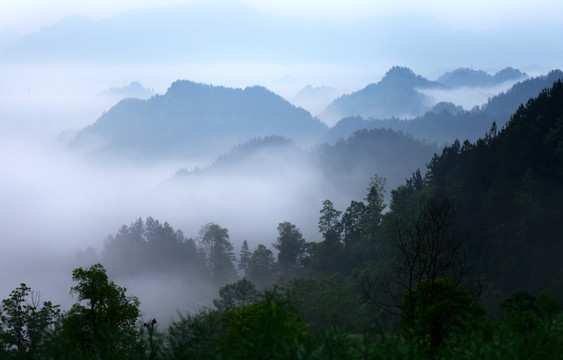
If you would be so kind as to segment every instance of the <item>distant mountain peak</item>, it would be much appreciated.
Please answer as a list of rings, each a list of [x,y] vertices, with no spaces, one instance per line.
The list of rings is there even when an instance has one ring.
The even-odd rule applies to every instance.
[[[437,82],[431,81],[414,73],[409,67],[393,66],[379,82],[370,84],[361,90],[335,99],[319,116],[325,121],[335,123],[343,117],[354,116],[361,116],[365,118],[390,118],[394,117],[407,118],[423,114],[432,108],[428,105],[431,101],[428,96],[416,90],[424,88],[444,88],[445,86]]]
[[[416,78],[417,76],[410,68],[402,66],[398,66],[396,65],[387,71],[387,72],[384,78],[390,77],[388,78],[397,77],[403,77]]]
[[[209,156],[222,152],[233,145],[251,138],[277,135],[289,138],[301,144],[311,145],[327,130],[326,126],[308,112],[292,105],[280,96],[261,86],[248,87],[244,89],[210,85],[187,80],[178,80],[171,84],[165,95],[155,96],[147,100],[126,101],[122,100],[103,115],[93,124],[79,131],[70,144],[81,147],[88,146],[93,147],[95,153],[135,158],[183,158]],[[94,146],[89,145],[95,140]]]
[[[198,83],[190,80],[176,80],[171,84],[166,93],[166,95],[173,95],[181,93],[188,91],[192,89],[211,88],[214,86],[212,85],[202,83]]]
[[[445,85],[452,87],[459,87],[463,86],[474,87],[483,87],[492,86],[509,81],[516,81],[524,79],[528,77],[527,74],[511,67],[508,67],[501,70],[494,75],[491,75],[482,70],[475,70],[471,68],[458,68],[452,71],[445,73],[438,78],[437,81]]]
[[[120,87],[111,87],[105,91],[105,94],[111,95],[115,95],[127,97],[139,98],[143,99],[144,98],[148,98],[154,95],[154,90],[152,89],[145,88],[140,82],[136,81],[132,81],[129,85]]]
[[[427,79],[420,75],[415,74],[410,68],[401,66],[393,66],[385,75],[379,83],[376,84],[379,86],[387,86],[391,85],[397,87],[413,88],[418,87],[437,87],[442,86],[441,84],[431,81]]]

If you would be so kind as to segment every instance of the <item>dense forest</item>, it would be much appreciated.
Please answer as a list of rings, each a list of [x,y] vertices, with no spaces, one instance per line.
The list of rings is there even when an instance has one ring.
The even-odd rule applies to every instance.
[[[500,130],[496,124],[478,141],[456,141],[431,158],[424,174],[416,168],[409,179],[391,191],[389,204],[385,203],[384,179],[374,174],[361,201],[352,200],[346,209],[337,210],[329,198],[324,201],[317,221],[322,242],[307,242],[297,225],[283,220],[278,227],[278,237],[251,248],[244,242],[237,257],[227,229],[213,222],[203,225],[198,236],[193,239],[154,218],[139,219],[107,238],[98,263],[73,269],[70,292],[76,302],[68,311],[44,299],[23,282],[3,301],[0,319],[0,357],[15,359],[389,359],[453,358],[458,359],[561,359],[563,346],[563,303],[561,261],[563,228],[559,217],[563,194],[563,81],[558,81],[517,110]],[[212,306],[183,314],[169,325],[139,311],[140,301],[116,282],[151,273],[175,274],[202,281],[218,291]]]

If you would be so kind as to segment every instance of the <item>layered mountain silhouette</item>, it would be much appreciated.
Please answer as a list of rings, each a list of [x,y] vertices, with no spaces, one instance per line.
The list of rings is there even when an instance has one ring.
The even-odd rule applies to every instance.
[[[439,103],[433,106],[427,96],[417,92],[419,88],[442,88],[446,86],[415,75],[409,68],[393,67],[381,81],[353,94],[341,97],[333,102],[332,107],[343,104],[350,109],[371,109],[375,111],[392,113],[404,108],[419,111],[427,109],[425,114],[409,120],[394,118],[383,120],[359,116],[347,116],[330,129],[304,109],[296,107],[266,88],[257,86],[239,89],[208,85],[184,80],[175,81],[164,95],[157,95],[147,100],[135,99],[124,99],[105,113],[93,124],[77,132],[68,143],[73,147],[86,149],[88,153],[142,160],[201,158],[209,159],[227,151],[233,146],[253,138],[277,135],[290,139],[300,146],[309,146],[324,142],[333,143],[339,139],[346,139],[358,130],[377,128],[392,129],[410,134],[416,139],[439,144],[451,143],[455,138],[474,140],[486,132],[494,121],[500,128],[518,107],[563,76],[562,71],[556,70],[546,75],[519,82],[506,92],[493,97],[485,104],[470,111],[466,111],[452,103]]]
[[[76,15],[42,28],[38,32],[21,37],[9,36],[10,41],[0,41],[0,62],[22,63],[81,62],[104,64],[153,63],[163,61],[167,63],[205,62],[216,61],[226,62],[241,61],[308,63],[320,61],[326,63],[367,64],[375,62],[409,63],[416,58],[419,65],[428,68],[444,67],[454,63],[461,63],[470,59],[484,63],[508,63],[516,58],[522,63],[533,63],[538,60],[538,46],[547,64],[557,61],[563,45],[545,38],[544,34],[557,32],[562,26],[556,22],[523,28],[518,24],[509,24],[501,29],[491,29],[484,33],[478,33],[467,30],[454,32],[438,20],[429,16],[399,15],[387,15],[373,16],[357,23],[312,20],[296,17],[276,17],[255,10],[239,0],[206,0],[139,11],[130,11],[111,17],[95,20]]]
[[[529,76],[517,69],[508,67],[492,75],[491,75],[482,70],[475,70],[467,68],[459,68],[441,75],[436,81],[453,88],[458,87],[488,87],[497,85],[505,82],[523,80]]]
[[[113,95],[130,98],[139,98],[143,99],[145,98],[149,98],[154,95],[154,89],[145,88],[142,84],[137,81],[132,81],[129,85],[120,87],[111,87],[104,92],[105,94],[109,95]]]
[[[380,128],[391,129],[408,133],[417,139],[440,144],[451,143],[456,139],[474,141],[488,131],[494,122],[500,128],[508,121],[510,117],[522,104],[526,104],[529,99],[538,95],[543,89],[551,87],[556,80],[563,78],[563,72],[559,70],[554,70],[545,75],[532,78],[517,83],[508,90],[489,99],[487,103],[470,111],[464,111],[452,105],[438,104],[430,111],[411,120],[391,119],[369,119],[359,116],[351,116],[341,120],[328,131],[326,141],[333,142],[340,138],[346,138],[355,131],[362,129]]]
[[[527,78],[527,74],[523,73],[516,69],[508,67],[492,75],[480,70],[475,70],[464,68],[460,68],[442,75],[434,82],[414,73],[410,68],[395,66],[389,70],[380,82],[370,84],[363,89],[337,98],[318,116],[329,123],[334,123],[345,117],[360,116],[369,119],[411,118],[422,115],[429,111],[437,112],[446,105],[442,104],[436,109],[436,99],[419,90],[432,89],[448,89],[460,87],[492,87],[507,82],[514,82]]]
[[[361,198],[364,194],[367,181],[376,174],[386,179],[388,189],[398,186],[410,175],[413,169],[423,169],[427,161],[440,149],[436,146],[416,140],[410,136],[396,131],[381,129],[357,131],[348,138],[331,145],[325,143],[306,151],[296,146],[294,142],[286,138],[278,136],[271,136],[252,139],[233,148],[221,156],[210,166],[193,170],[181,169],[175,174],[174,181],[196,179],[207,176],[213,176],[222,178],[239,177],[254,179],[270,175],[290,182],[299,180],[295,178],[296,174],[314,172],[323,179],[322,183],[311,184],[315,189],[311,189],[310,194],[322,189],[327,192],[323,195],[336,194],[345,198]],[[319,203],[324,199],[320,198],[313,203]]]
[[[338,95],[338,91],[335,87],[324,86],[314,87],[311,85],[307,85],[298,92],[292,99],[292,103],[308,110],[313,114],[317,114],[323,111],[330,102],[334,100]]]
[[[201,84],[185,80],[180,80],[173,83],[164,95],[157,95],[147,100],[133,99],[124,99],[105,113],[93,124],[77,132],[69,144],[73,147],[86,147],[98,154],[123,156],[134,159],[169,158],[182,158],[217,155],[228,150],[234,145],[255,137],[278,135],[290,138],[299,144],[312,144],[317,142],[327,129],[326,125],[314,118],[306,111],[293,105],[265,88],[258,86],[238,89]]]
[[[417,89],[447,88],[442,84],[431,81],[414,73],[410,68],[395,66],[389,70],[380,82],[370,84],[361,90],[350,94],[344,95],[334,100],[319,116],[322,120],[332,123],[348,116],[359,116],[370,118],[412,117],[430,110],[433,100],[428,96],[421,93]]]

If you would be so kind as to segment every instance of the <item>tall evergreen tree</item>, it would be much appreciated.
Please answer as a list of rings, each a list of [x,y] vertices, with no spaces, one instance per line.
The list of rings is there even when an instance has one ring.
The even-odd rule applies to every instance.
[[[292,276],[296,268],[301,265],[301,261],[305,253],[306,247],[306,243],[300,231],[297,226],[288,222],[283,222],[278,225],[278,231],[279,235],[276,242],[274,243],[274,247],[279,251],[278,256],[278,265],[281,272],[285,275]]]
[[[267,248],[263,244],[259,244],[250,257],[246,274],[249,280],[253,282],[258,288],[262,288],[271,285],[273,279],[273,275],[275,264],[275,260],[272,251]]]
[[[240,251],[239,258],[238,266],[239,270],[241,270],[245,273],[246,273],[248,266],[249,261],[251,256],[251,252],[249,250],[248,244],[247,240],[244,240]]]
[[[233,250],[233,246],[229,239],[228,230],[213,223],[209,223],[200,230],[200,240],[206,254],[207,262],[210,271],[211,271],[214,282],[218,285],[223,285],[232,281],[236,278],[235,257]]]

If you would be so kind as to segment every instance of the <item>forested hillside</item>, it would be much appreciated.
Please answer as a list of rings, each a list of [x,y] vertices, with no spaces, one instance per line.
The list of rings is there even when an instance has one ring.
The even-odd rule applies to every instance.
[[[161,359],[177,358],[254,359],[326,359],[399,358],[403,359],[464,358],[559,359],[563,347],[561,265],[563,227],[559,218],[563,194],[563,81],[558,81],[516,111],[503,129],[493,128],[476,142],[452,143],[430,159],[425,177],[418,169],[403,184],[392,190],[389,205],[385,204],[384,178],[373,176],[362,201],[352,200],[346,209],[338,210],[330,200],[324,200],[318,217],[319,243],[306,240],[297,225],[287,221],[279,222],[277,239],[269,239],[251,248],[245,240],[237,257],[227,229],[215,223],[204,224],[196,238],[186,238],[182,232],[151,218],[137,220],[106,240],[101,258],[102,264],[76,268],[72,273],[75,304],[67,311],[39,298],[23,283],[2,301],[0,348],[2,356],[15,358],[82,359],[117,358]],[[179,285],[202,279],[200,293],[219,290],[212,307],[182,315],[165,329],[151,314],[140,314],[138,299],[110,278],[125,282],[145,275],[181,275]],[[163,302],[173,295],[160,283],[157,290]],[[354,138],[335,147],[354,149]],[[288,141],[274,137],[268,141],[285,147]],[[232,158],[245,153],[244,146],[233,150]],[[263,145],[258,141],[245,146],[251,149]],[[359,132],[354,137],[365,137],[369,132]]]
[[[563,146],[563,84],[559,79],[550,90],[545,90],[535,99],[520,107],[502,130],[494,128],[483,138],[474,143],[455,143],[443,150],[441,156],[435,156],[429,164],[427,179],[428,185],[438,193],[458,201],[462,222],[461,229],[477,253],[480,268],[493,284],[495,293],[518,290],[546,291],[558,296],[563,296],[560,284],[562,280],[560,271],[563,229],[559,221],[560,207],[563,196],[562,150]]]

